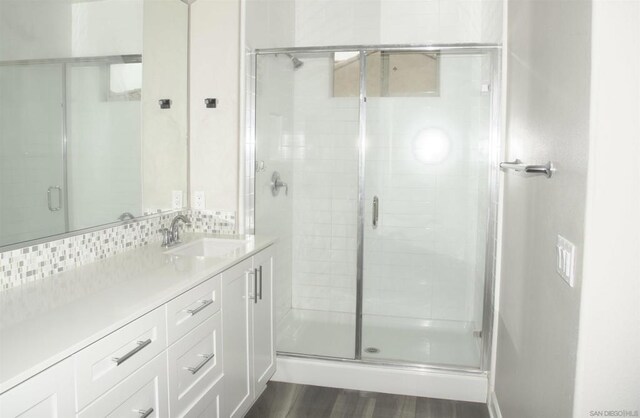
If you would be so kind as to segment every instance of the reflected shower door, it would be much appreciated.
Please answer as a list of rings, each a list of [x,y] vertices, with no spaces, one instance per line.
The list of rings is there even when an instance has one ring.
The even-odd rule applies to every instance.
[[[142,63],[125,63],[115,62],[88,62],[67,64],[66,81],[67,100],[68,176],[69,223],[71,231],[117,221],[122,214],[128,212],[137,216],[142,214],[141,119],[141,85]],[[113,70],[123,66],[134,67],[123,75]]]
[[[257,56],[255,175],[255,233],[280,237],[276,262],[275,304],[278,333],[277,348],[279,352],[342,358],[355,358],[355,334],[358,167],[359,74],[358,53],[322,53],[266,54]],[[250,199],[252,182],[247,183]],[[249,143],[248,154],[253,152]]]
[[[67,213],[64,178],[64,66],[60,64],[2,64],[0,70],[0,246],[66,232]]]
[[[363,282],[362,359],[372,360],[480,368],[482,342],[478,336],[482,328],[485,247],[489,191],[490,87],[490,60],[488,55],[473,53],[381,52],[367,55],[367,100]]]

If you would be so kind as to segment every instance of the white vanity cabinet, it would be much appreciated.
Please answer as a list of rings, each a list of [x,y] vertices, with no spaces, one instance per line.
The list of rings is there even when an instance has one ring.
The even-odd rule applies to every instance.
[[[258,273],[258,301],[252,305],[253,363],[253,379],[255,387],[255,398],[259,397],[266,388],[266,384],[276,371],[275,328],[273,282],[274,258],[271,246],[254,257],[254,267]]]
[[[0,395],[0,418],[21,417],[70,417],[83,418],[127,416],[153,418],[205,417],[210,418],[242,417],[262,392],[275,371],[273,292],[273,249],[269,246],[169,300],[159,301],[156,308],[97,340],[69,357]]]
[[[183,417],[200,402],[213,387],[220,384],[223,374],[222,339],[221,313],[217,312],[169,348],[169,354],[168,371],[169,375],[170,415],[174,417]]]
[[[73,364],[72,359],[66,359],[35,376],[14,388],[0,395],[0,417],[41,418],[62,418],[73,417],[75,413],[75,400],[73,372]]]
[[[222,401],[223,416],[233,418],[242,417],[264,390],[267,382],[275,372],[274,320],[273,303],[273,252],[271,248],[267,248],[252,258],[237,265],[222,274],[223,351],[225,356],[224,365],[224,389]]]
[[[108,418],[130,417],[161,418],[168,417],[168,408],[167,385],[166,364],[167,360],[166,353],[162,353],[129,376],[78,414],[77,418],[110,417]]]
[[[78,410],[81,410],[91,402],[131,374],[166,349],[167,345],[164,308],[160,307],[99,340],[74,355],[75,375],[77,387],[76,391]]]

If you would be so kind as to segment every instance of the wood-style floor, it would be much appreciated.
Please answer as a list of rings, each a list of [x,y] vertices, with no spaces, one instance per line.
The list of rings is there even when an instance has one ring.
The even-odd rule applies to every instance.
[[[269,382],[268,387],[249,412],[245,418],[489,418],[486,404],[376,393],[275,382]]]

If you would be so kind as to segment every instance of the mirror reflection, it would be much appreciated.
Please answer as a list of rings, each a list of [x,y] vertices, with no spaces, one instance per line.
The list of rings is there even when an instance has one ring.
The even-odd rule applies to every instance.
[[[147,214],[181,208],[186,201],[187,47],[187,5],[178,0],[1,0],[0,5],[0,247],[125,220]],[[160,107],[160,100],[171,105]]]

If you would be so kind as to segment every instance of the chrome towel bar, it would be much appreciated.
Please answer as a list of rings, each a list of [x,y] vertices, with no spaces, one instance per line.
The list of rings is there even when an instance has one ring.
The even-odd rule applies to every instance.
[[[517,159],[511,162],[500,162],[500,169],[504,171],[512,171],[518,174],[526,177],[542,175],[547,176],[545,177],[550,178],[555,170],[554,164],[550,161],[543,165],[531,165],[523,163],[521,160]]]

